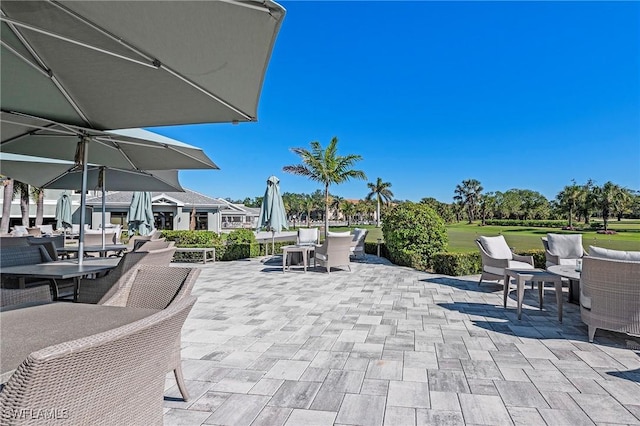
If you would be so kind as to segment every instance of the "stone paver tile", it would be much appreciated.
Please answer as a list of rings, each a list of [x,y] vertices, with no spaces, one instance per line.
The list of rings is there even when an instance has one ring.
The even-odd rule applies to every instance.
[[[438,369],[438,362],[437,358],[436,353],[428,352],[422,352],[404,351],[404,368],[415,368],[434,369]]]
[[[359,393],[364,377],[364,372],[359,371],[337,370],[331,370],[327,375],[322,385],[321,390],[332,392],[347,393]]]
[[[278,360],[274,366],[266,373],[264,377],[267,378],[291,380],[298,380],[310,364],[310,362],[306,361]]]
[[[414,408],[431,408],[429,392],[429,388],[428,383],[396,381],[390,381],[387,399],[387,406],[396,406]]]
[[[384,426],[410,426],[415,425],[416,420],[416,416],[415,409],[411,408],[401,407],[393,407],[387,406],[384,417]]]
[[[363,381],[361,389],[360,394],[376,395],[380,395],[385,396],[387,395],[389,384],[389,380],[366,379],[366,377]]]
[[[247,368],[258,359],[262,355],[258,352],[233,352],[223,359],[219,361],[219,365],[224,367],[241,368]]]
[[[523,426],[547,426],[544,420],[537,409],[528,407],[517,407],[511,406],[507,408],[512,420],[516,426],[520,425]]]
[[[551,351],[542,343],[539,341],[530,341],[526,343],[516,343],[516,346],[521,353],[528,359],[536,358],[552,360],[558,360],[557,356]]]
[[[316,356],[311,362],[310,367],[316,368],[320,368],[335,369],[343,368],[346,362],[349,357],[349,352],[325,351],[318,351]]]
[[[462,411],[459,403],[458,394],[452,392],[448,392],[430,391],[430,397],[431,409],[438,411]]]
[[[206,419],[205,424],[237,426],[250,425],[266,405],[269,400],[268,396],[251,395],[233,394],[209,417]]]
[[[597,423],[602,422],[630,424],[640,424],[640,421],[614,399],[614,398],[604,395],[573,394],[571,396],[585,412],[589,416],[591,420]]]
[[[343,400],[345,393],[328,390],[321,388],[315,397],[309,409],[315,410],[328,411],[333,411],[337,412],[339,410]]]
[[[234,370],[228,374],[222,379],[211,387],[211,390],[220,392],[247,393],[261,380],[264,373],[259,371],[245,370]]]
[[[293,410],[294,409],[288,408],[267,406],[263,408],[263,409],[250,426],[280,426],[284,425]]]
[[[492,360],[488,361],[462,360],[461,363],[464,371],[467,378],[472,379],[494,379],[499,380],[504,379],[496,364]]]
[[[306,410],[294,409],[289,418],[286,422],[284,426],[333,426],[337,413],[328,411]]]
[[[279,388],[284,382],[284,380],[276,379],[263,378],[259,381],[250,389],[249,394],[266,395],[273,396]]]
[[[569,425],[574,426],[591,426],[595,425],[582,410],[573,410],[551,409],[540,409],[539,411],[548,426],[565,426]]]
[[[600,351],[596,352],[592,351],[575,351],[574,353],[579,357],[592,368],[612,368],[618,370],[623,370],[626,368],[609,355],[605,353]]]
[[[481,425],[504,425],[513,424],[501,398],[497,396],[468,394],[460,394],[459,398],[465,422]]]
[[[494,383],[504,403],[507,407],[512,406],[521,407],[544,408],[550,408],[543,397],[532,383],[524,382],[519,382],[501,381],[497,380]]]
[[[640,402],[637,404],[625,404],[624,407],[631,412],[634,416],[640,420]]]
[[[380,343],[355,343],[351,350],[351,356],[373,359],[381,359],[384,347],[384,344]]]
[[[461,393],[471,393],[470,389],[463,371],[459,370],[428,370],[428,381],[430,389],[434,391]]]
[[[188,408],[192,410],[205,411],[213,412],[225,402],[231,395],[230,393],[226,393],[216,392],[211,391],[206,393],[195,401],[195,402]]]
[[[406,366],[403,370],[402,381],[422,382],[427,382],[427,370],[424,368],[406,368]]]
[[[504,379],[510,381],[522,381],[529,382],[531,381],[523,369],[519,368],[505,367],[498,366],[499,369]]]
[[[449,426],[466,425],[461,411],[457,411],[431,410],[432,409],[418,409],[416,412],[416,426]]]
[[[327,368],[318,368],[308,367],[300,378],[299,381],[308,381],[323,382],[327,375],[330,370]]]
[[[635,383],[627,381],[621,381],[617,380],[615,381],[601,381],[597,383],[622,404],[640,404],[640,383]]]
[[[353,425],[374,426],[383,424],[384,413],[385,409],[385,397],[381,396],[364,395],[346,394],[341,407],[336,418],[336,423]]]
[[[466,379],[470,389],[471,394],[492,395],[499,395],[497,388],[496,388],[493,380],[487,379]]]
[[[368,335],[368,331],[358,330],[343,330],[340,334],[337,340],[343,342],[347,342],[364,343]]]
[[[366,378],[374,379],[397,380],[402,380],[402,373],[403,363],[399,361],[379,360],[372,360],[368,363],[368,367],[366,373]]]
[[[309,408],[319,389],[322,384],[315,382],[307,382],[285,381],[271,399],[268,405],[293,408],[300,408],[304,409]]]
[[[163,424],[169,426],[192,426],[201,425],[210,416],[210,412],[189,410],[172,408],[165,413],[163,417]]]
[[[381,323],[382,317],[383,316],[381,316],[360,315],[357,320],[356,324],[379,325]]]

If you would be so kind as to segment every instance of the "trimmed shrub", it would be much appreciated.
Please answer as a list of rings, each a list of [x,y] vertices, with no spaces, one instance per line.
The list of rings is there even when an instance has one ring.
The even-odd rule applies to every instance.
[[[432,208],[426,205],[406,202],[394,207],[386,214],[382,229],[386,248],[391,262],[399,265],[413,267],[420,270],[426,270],[430,268],[434,254],[445,250],[447,243],[447,236],[444,221]]]
[[[522,251],[518,251],[516,254],[529,256],[533,256],[534,262],[534,266],[537,268],[546,269],[546,260],[545,251],[542,249],[532,249],[530,250]]]
[[[195,247],[199,246],[206,247],[214,247],[223,243],[224,239],[213,231],[195,230],[194,231],[188,230],[163,230],[161,236],[165,238],[168,241],[175,241],[176,247]]]
[[[237,244],[247,244],[256,243],[255,234],[251,230],[245,229],[236,229],[228,234],[226,239],[228,245]]]
[[[482,269],[482,262],[480,254],[479,252],[455,253],[442,252],[440,253],[436,253],[433,258],[433,268],[435,273],[453,276],[471,275],[481,273]]]

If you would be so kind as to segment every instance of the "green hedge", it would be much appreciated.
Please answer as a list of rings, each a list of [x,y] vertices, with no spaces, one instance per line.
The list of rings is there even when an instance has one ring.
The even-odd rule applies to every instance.
[[[534,227],[557,228],[561,228],[569,225],[567,220],[525,220],[503,219],[489,219],[484,221],[486,225],[501,226],[515,226]]]
[[[204,247],[214,247],[224,242],[224,238],[213,231],[206,231],[200,230],[196,231],[184,230],[163,230],[161,236],[168,241],[175,241],[176,246],[181,247],[195,247],[199,246]]]
[[[478,274],[482,272],[482,260],[479,252],[456,253],[440,252],[433,256],[433,269],[435,273],[453,276],[458,276]],[[522,255],[533,256],[534,262],[536,268],[546,269],[545,251],[536,249],[516,253]]]

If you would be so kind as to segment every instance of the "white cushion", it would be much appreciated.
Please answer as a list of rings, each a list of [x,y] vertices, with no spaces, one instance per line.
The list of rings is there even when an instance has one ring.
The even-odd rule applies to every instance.
[[[534,269],[534,267],[528,263],[514,260],[510,260],[508,263],[508,268],[523,269]],[[493,266],[484,266],[484,271],[497,275],[504,275],[504,268],[497,267]]]
[[[351,234],[349,231],[341,232],[332,232],[330,231],[326,234],[329,236],[351,236]]]
[[[315,254],[315,258],[318,259],[325,261],[329,258],[324,254],[316,252]]]
[[[314,244],[318,242],[318,228],[299,228],[298,231],[298,239],[297,244],[302,245],[307,245]]]
[[[502,235],[494,237],[488,237],[480,236],[479,240],[484,249],[491,258],[498,259],[509,259],[509,260],[513,258],[513,254],[506,241]]]
[[[607,259],[615,260],[632,261],[640,261],[640,251],[624,251],[608,249],[593,246],[589,246],[589,256],[591,257]]]
[[[547,239],[550,253],[562,259],[577,259],[582,257],[584,252],[582,245],[582,234],[571,234],[569,235],[557,234],[547,233]]]
[[[355,241],[359,241],[360,239],[364,237],[367,231],[366,229],[355,228],[354,231],[354,236],[353,240]]]

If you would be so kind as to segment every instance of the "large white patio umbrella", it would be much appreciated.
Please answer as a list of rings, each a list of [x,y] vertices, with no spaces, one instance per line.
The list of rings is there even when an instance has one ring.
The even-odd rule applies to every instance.
[[[118,168],[137,170],[210,169],[218,168],[201,149],[140,129],[130,129],[119,131],[105,132],[57,123],[48,120],[12,113],[2,112],[0,116],[0,151],[18,154],[33,155],[72,161],[82,169],[79,251],[79,260],[81,264],[84,251],[84,231],[87,182],[89,163]]]
[[[3,111],[13,111],[89,128],[108,129],[198,123],[256,121],[258,103],[267,67],[285,11],[279,4],[268,0],[105,1],[20,1],[2,0],[0,17],[2,36],[0,72]]]

